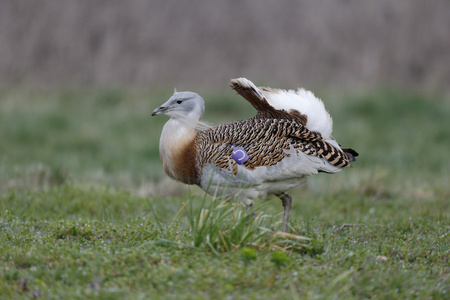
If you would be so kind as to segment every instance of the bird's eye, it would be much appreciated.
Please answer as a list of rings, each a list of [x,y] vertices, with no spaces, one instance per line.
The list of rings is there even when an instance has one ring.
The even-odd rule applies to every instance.
[[[178,99],[177,104],[181,104],[182,102],[183,101],[179,100]]]

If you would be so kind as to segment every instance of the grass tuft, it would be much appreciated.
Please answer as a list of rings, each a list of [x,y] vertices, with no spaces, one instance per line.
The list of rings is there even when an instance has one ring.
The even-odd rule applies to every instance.
[[[187,208],[186,217],[188,225],[189,239],[189,244],[174,241],[170,241],[166,239],[162,239],[149,243],[152,244],[167,245],[192,248],[209,252],[216,254],[252,248],[261,251],[276,248],[286,252],[290,250],[304,251],[313,249],[309,242],[309,238],[297,235],[281,232],[277,232],[272,229],[274,217],[264,214],[261,210],[265,205],[258,206],[247,212],[244,205],[236,201],[221,201],[218,199],[212,200],[206,209],[206,197],[203,197],[203,202],[200,208],[194,209],[191,198],[183,205],[180,211]],[[176,215],[180,215],[179,211]]]

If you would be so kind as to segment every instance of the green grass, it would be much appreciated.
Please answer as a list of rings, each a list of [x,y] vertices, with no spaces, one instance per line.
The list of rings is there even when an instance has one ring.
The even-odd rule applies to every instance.
[[[0,91],[0,296],[6,299],[38,297],[52,299],[213,299],[448,299],[450,294],[450,185],[448,152],[450,143],[450,101],[444,97],[391,90],[380,90],[347,97],[322,96],[335,122],[334,135],[343,146],[355,148],[361,155],[353,167],[335,175],[322,174],[312,178],[304,186],[292,191],[294,205],[291,214],[291,235],[280,235],[275,232],[281,228],[282,210],[281,201],[276,198],[257,202],[254,216],[248,216],[240,204],[214,201],[194,187],[184,187],[165,178],[158,156],[158,139],[165,117],[150,118],[151,111],[169,97],[170,93],[119,90],[43,91],[14,89]],[[207,103],[206,121],[217,123],[253,116],[252,108],[231,91],[219,95],[203,95]]]

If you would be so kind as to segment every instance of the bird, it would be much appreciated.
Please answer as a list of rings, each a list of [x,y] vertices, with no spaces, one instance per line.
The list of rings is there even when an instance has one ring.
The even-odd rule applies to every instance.
[[[282,231],[287,233],[289,226],[289,217],[292,204],[292,198],[287,191],[304,183],[308,177],[320,173],[336,173],[349,166],[358,154],[354,149],[342,149],[331,134],[333,122],[322,101],[311,92],[301,88],[289,90],[258,87],[247,78],[237,78],[230,81],[230,87],[245,99],[255,108],[257,113],[254,117],[213,126],[207,124],[202,121],[205,105],[203,98],[195,92],[186,91],[174,93],[167,101],[152,112],[152,116],[165,115],[170,117],[163,127],[159,144],[159,152],[164,171],[170,178],[188,185],[196,185],[209,194],[230,199],[237,198],[250,209],[256,199],[263,199],[270,195],[274,195],[281,199],[283,208],[283,218]]]

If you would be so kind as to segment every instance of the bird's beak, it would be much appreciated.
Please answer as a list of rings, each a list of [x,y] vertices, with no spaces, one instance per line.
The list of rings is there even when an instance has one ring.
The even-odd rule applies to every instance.
[[[155,116],[159,114],[161,112],[158,112],[159,108],[155,109],[152,113],[151,116]]]
[[[161,106],[159,107],[153,111],[151,115],[154,116],[161,114],[163,114],[168,111],[169,107],[165,106]]]
[[[166,101],[166,102],[162,104],[152,112],[152,116],[154,116],[162,114],[166,114],[166,115],[174,109],[174,106],[171,100],[173,98],[171,98]]]

